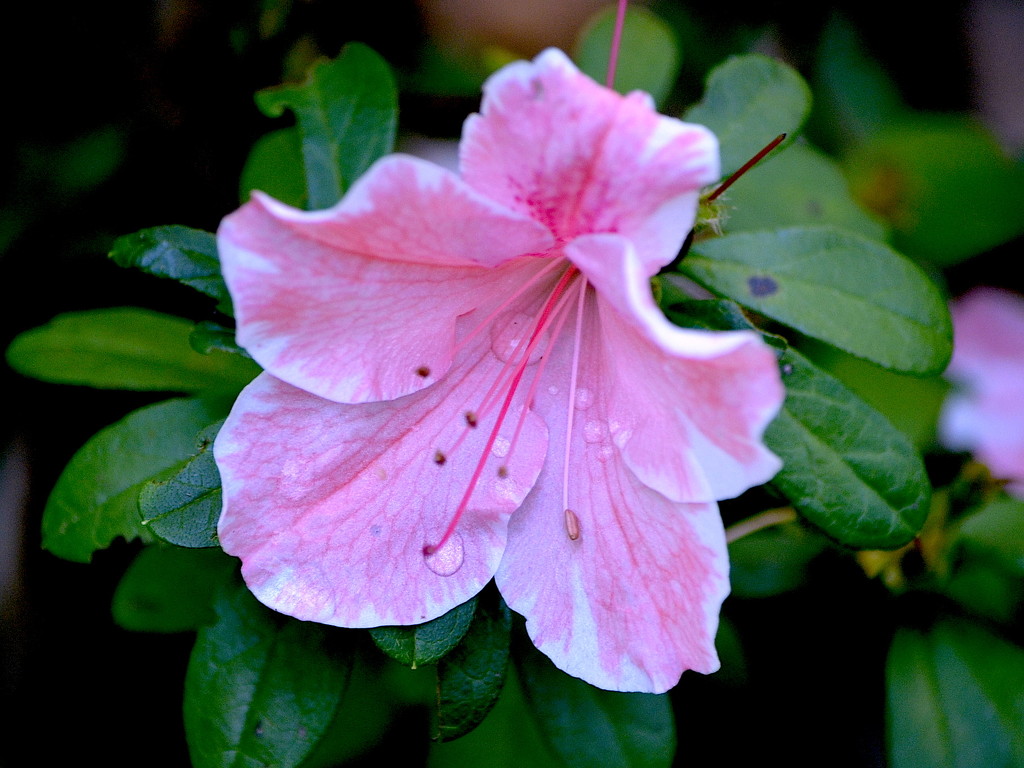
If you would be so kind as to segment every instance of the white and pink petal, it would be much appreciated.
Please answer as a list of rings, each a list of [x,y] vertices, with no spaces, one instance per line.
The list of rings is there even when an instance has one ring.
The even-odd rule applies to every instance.
[[[534,484],[544,460],[547,430],[535,415],[527,412],[515,455],[506,459],[490,455],[454,536],[434,554],[425,558],[424,548],[438,543],[457,509],[488,438],[494,415],[482,415],[475,430],[466,426],[465,411],[502,366],[492,355],[477,353],[454,369],[450,387],[434,387],[398,400],[383,403],[335,404],[263,374],[242,393],[214,446],[224,491],[224,506],[218,533],[224,550],[241,558],[243,575],[252,592],[269,607],[301,619],[348,627],[419,623],[436,617],[473,596],[492,578],[504,550],[507,521]],[[510,430],[523,405],[516,401],[504,430]],[[468,430],[458,450],[450,450]]]

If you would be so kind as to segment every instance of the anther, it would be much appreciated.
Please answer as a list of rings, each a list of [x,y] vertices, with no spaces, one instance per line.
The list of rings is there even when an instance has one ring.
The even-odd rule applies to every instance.
[[[508,466],[503,465],[498,468],[497,473],[498,477],[504,479],[508,477],[509,473]]]
[[[416,375],[420,376],[421,378],[425,378],[429,376],[432,370],[427,366],[423,365],[416,369]]]
[[[434,461],[438,466],[445,464],[447,459],[445,454],[441,451],[437,450],[434,455]]]
[[[567,508],[565,510],[565,526],[568,537],[570,540],[575,541],[579,539],[580,535],[580,529],[578,517],[576,515],[571,509]]]
[[[478,421],[476,413],[472,411],[467,411],[465,414],[465,421],[469,427],[474,428],[477,426]]]

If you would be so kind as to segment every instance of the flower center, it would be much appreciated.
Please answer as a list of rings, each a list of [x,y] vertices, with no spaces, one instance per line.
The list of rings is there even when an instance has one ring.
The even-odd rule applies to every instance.
[[[498,341],[496,353],[505,364],[480,402],[460,415],[466,424],[463,431],[450,450],[436,450],[433,461],[440,466],[445,465],[483,418],[497,408],[496,417],[460,501],[440,539],[423,547],[423,555],[428,559],[434,557],[448,546],[482,476],[489,457],[494,454],[505,460],[498,470],[499,478],[508,477],[508,462],[520,435],[551,352],[572,312],[571,305],[576,300],[576,323],[568,420],[569,434],[572,426],[572,401],[576,396],[576,383],[584,303],[587,282],[578,269],[563,258],[555,258],[507,298],[456,346],[456,351],[461,349],[474,337],[486,330],[495,330]],[[495,319],[507,314],[509,309],[530,287],[559,267],[565,268],[534,316],[515,312],[505,325],[491,329]],[[511,439],[499,437],[517,393],[523,385],[526,372],[532,362],[536,363]],[[568,479],[568,462],[566,458],[564,481]],[[578,521],[574,530],[578,534]]]

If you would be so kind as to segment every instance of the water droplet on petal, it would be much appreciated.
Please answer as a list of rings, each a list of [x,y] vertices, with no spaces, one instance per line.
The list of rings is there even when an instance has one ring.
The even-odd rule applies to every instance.
[[[628,429],[622,429],[614,434],[613,440],[618,448],[623,448],[632,436],[632,430]]]
[[[575,407],[580,410],[587,410],[593,403],[594,398],[592,391],[586,388],[581,387],[576,390],[575,403]]]
[[[598,450],[597,456],[600,461],[607,461],[613,457],[614,453],[614,449],[609,445],[606,444],[601,446]]]
[[[491,329],[491,343],[494,354],[503,362],[508,362],[521,359],[522,350],[529,342],[533,324],[533,317],[524,312],[506,314],[497,318]],[[540,357],[545,347],[544,338],[541,338],[530,356],[531,363]]]
[[[492,451],[493,455],[499,458],[504,458],[508,454],[510,447],[510,441],[504,437],[498,436],[494,441],[491,451]]]
[[[605,435],[605,429],[601,422],[594,420],[587,420],[584,425],[584,440],[588,443],[595,443],[601,441]]]
[[[454,574],[462,567],[464,560],[464,550],[463,541],[460,533],[455,531],[445,544],[431,554],[424,554],[424,560],[426,565],[431,571],[440,576],[450,576]]]
[[[559,393],[559,389],[558,387],[554,385],[549,385],[548,390],[549,394],[553,395],[557,395]]]

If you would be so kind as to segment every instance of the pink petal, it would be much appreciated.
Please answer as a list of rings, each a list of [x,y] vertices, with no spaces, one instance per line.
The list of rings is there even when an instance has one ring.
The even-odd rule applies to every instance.
[[[959,389],[951,394],[944,408],[940,424],[940,435],[945,446],[958,450],[970,450],[997,478],[1009,481],[1008,491],[1024,497],[1024,298],[1008,292],[990,288],[980,288],[972,291],[953,305],[954,335],[954,354],[947,375],[959,384]]]
[[[218,527],[222,548],[243,560],[242,573],[252,592],[269,607],[301,619],[348,627],[419,623],[437,617],[477,593],[493,575],[504,549],[507,520],[533,486],[545,458],[546,430],[535,414],[528,414],[514,454],[506,460],[491,455],[453,538],[436,554],[425,560],[424,546],[438,543],[458,506],[489,435],[495,417],[483,417],[456,452],[449,449],[467,428],[464,414],[501,367],[499,361],[479,349],[466,361],[464,357],[443,383],[398,400],[383,403],[339,404],[311,395],[263,373],[242,394],[216,440],[215,450],[224,490],[224,510]],[[501,434],[512,430],[522,406],[515,403]],[[442,464],[435,459],[437,449],[450,451]],[[504,463],[508,474],[497,475]]]
[[[601,348],[587,354],[602,359],[604,367],[587,386],[606,389],[610,422],[623,451],[623,459],[642,482],[677,502],[703,502],[733,497],[772,478],[782,464],[764,445],[761,436],[781,406],[784,395],[775,355],[753,332],[710,332],[678,328],[667,320],[653,301],[649,281],[629,242],[619,236],[597,235],[576,239],[565,252],[596,289],[600,327],[592,335],[601,338]]]
[[[335,401],[354,402],[388,399],[414,392],[436,381],[450,366],[456,318],[510,290],[510,270],[485,268],[523,254],[545,249],[552,240],[542,227],[483,199],[448,172],[412,158],[395,157],[380,161],[356,185],[337,207],[308,214],[260,196],[223,221],[218,241],[225,278],[232,293],[239,325],[238,340],[266,370],[293,385]]]
[[[602,391],[597,392],[576,415],[570,452],[567,498],[578,524],[578,539],[570,539],[563,499],[563,464],[566,428],[566,389],[555,394],[543,387],[536,404],[551,430],[549,459],[532,493],[511,520],[507,547],[495,580],[509,606],[527,618],[526,628],[535,645],[561,669],[599,687],[625,691],[663,692],[674,686],[686,668],[708,673],[719,668],[714,643],[720,606],[728,591],[728,561],[722,525],[715,503],[683,504],[671,501],[642,483],[628,468],[606,427],[611,421]],[[558,361],[551,363],[562,379],[569,375],[564,344]],[[583,356],[581,374],[592,379],[597,365]]]
[[[656,114],[649,96],[638,92],[623,97],[599,85],[578,71],[562,52],[551,49],[531,61],[506,66],[486,83],[481,113],[466,121],[461,148],[461,167],[465,181],[485,195],[548,226],[563,242],[584,233],[618,232],[634,242],[648,276],[673,259],[694,222],[699,190],[719,177],[718,140],[707,129]]]

